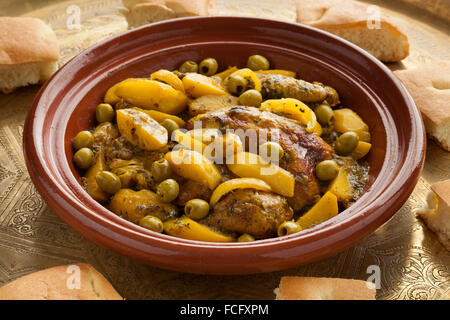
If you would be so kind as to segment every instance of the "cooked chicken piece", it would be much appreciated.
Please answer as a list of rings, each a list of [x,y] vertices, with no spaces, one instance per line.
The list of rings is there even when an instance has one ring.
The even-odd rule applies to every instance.
[[[193,116],[204,113],[238,105],[238,98],[230,95],[206,95],[201,97],[200,97],[189,102],[188,106],[189,108],[189,115]]]
[[[242,129],[242,133],[249,133],[249,130],[254,130],[257,138],[275,139],[270,136],[275,129],[279,134],[278,142],[284,151],[284,155],[279,164],[283,168],[291,172],[294,176],[296,180],[294,197],[288,199],[289,203],[295,211],[299,210],[305,205],[316,201],[319,196],[319,185],[314,173],[314,169],[317,163],[331,158],[333,151],[332,147],[316,135],[307,133],[301,125],[284,117],[276,115],[270,112],[264,111],[251,107],[234,107],[229,109],[221,110],[200,115],[189,120],[186,125],[188,129],[193,127],[195,121],[201,121],[204,128],[219,128],[223,130],[230,129]],[[244,146],[247,151],[253,151],[249,147],[254,147],[256,141],[249,142],[249,135],[247,134],[243,142]],[[238,134],[239,130],[234,132]]]
[[[117,175],[120,179],[122,184],[122,188],[127,188],[134,187],[138,190],[147,189],[156,189],[156,182],[152,178],[150,171],[146,170],[143,165],[143,162],[138,159],[127,160],[119,159],[114,159],[110,162],[109,166],[112,172]]]
[[[313,84],[306,81],[297,79],[290,77],[277,74],[265,74],[257,73],[257,76],[260,78],[262,87],[262,94],[264,99],[294,98],[303,102],[321,102],[327,98],[327,90],[319,84]]]
[[[112,142],[118,137],[119,137],[119,132],[116,126],[110,122],[103,122],[96,127],[93,133],[94,137],[94,141],[93,148],[95,151],[102,150],[106,148],[111,145]]]
[[[214,211],[208,217],[205,222],[210,225],[228,230],[229,231],[241,233],[248,233],[252,235],[256,238],[265,238],[275,236],[279,225],[285,221],[292,219],[293,211],[284,197],[273,193],[254,190],[255,189],[238,189],[223,197],[213,208]]]
[[[209,201],[211,194],[211,190],[207,187],[200,183],[192,180],[186,180],[180,183],[180,191],[178,196],[175,202],[176,205],[183,206],[190,200],[195,199],[202,199],[206,201]]]

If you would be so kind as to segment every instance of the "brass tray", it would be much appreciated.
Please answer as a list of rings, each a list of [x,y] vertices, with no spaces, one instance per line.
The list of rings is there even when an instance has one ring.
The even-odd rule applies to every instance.
[[[450,178],[450,153],[443,151],[434,142],[429,141],[424,170],[413,194],[397,214],[367,239],[337,255],[315,263],[283,271],[249,276],[210,276],[185,274],[153,268],[120,256],[89,241],[62,222],[44,202],[35,189],[26,171],[22,149],[22,134],[24,119],[40,86],[34,86],[20,89],[9,95],[0,95],[0,285],[34,271],[57,265],[81,262],[90,263],[106,276],[126,299],[274,299],[273,289],[277,287],[281,276],[288,275],[317,276],[369,279],[368,266],[379,265],[381,272],[381,288],[377,293],[377,299],[441,299],[450,297],[450,254],[420,220],[413,215],[412,209],[421,206],[431,183]],[[0,6],[0,15],[23,15],[41,18],[54,27],[61,45],[62,64],[89,46],[112,35],[126,30],[126,23],[117,10],[121,0],[83,0],[67,1],[31,0],[4,0]],[[399,1],[367,1],[381,6],[383,14],[389,14],[408,34],[411,44],[411,55],[401,63],[389,64],[390,69],[412,68],[429,60],[450,59],[450,32],[449,17],[449,0],[431,0],[427,1],[403,0]],[[78,10],[81,14],[81,29],[69,29],[67,23],[69,16]]]

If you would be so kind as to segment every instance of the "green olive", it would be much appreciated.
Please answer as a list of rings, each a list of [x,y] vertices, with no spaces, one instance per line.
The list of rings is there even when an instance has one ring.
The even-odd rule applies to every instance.
[[[113,120],[115,115],[115,111],[113,107],[109,104],[105,103],[100,103],[96,108],[96,118],[98,123],[109,122]]]
[[[164,119],[160,124],[167,129],[169,135],[169,139],[171,136],[173,131],[179,129],[179,125],[174,121],[170,119]]]
[[[263,70],[267,70],[270,68],[270,64],[268,60],[263,56],[259,55],[253,55],[248,58],[247,67],[254,71]]]
[[[164,202],[170,202],[176,199],[179,193],[179,184],[173,179],[166,179],[159,184],[157,188],[157,193]]]
[[[337,164],[334,160],[326,160],[321,162],[316,165],[315,170],[316,175],[319,180],[326,181],[334,179],[338,174],[339,170],[339,168]]]
[[[301,226],[295,222],[291,221],[285,221],[287,222],[283,222],[278,228],[278,236],[284,236],[292,234],[298,232],[302,230]]]
[[[79,168],[84,169],[88,169],[94,162],[94,154],[92,150],[88,148],[81,148],[74,154],[73,159],[74,162]]]
[[[94,142],[94,138],[93,134],[89,131],[80,131],[75,137],[72,142],[73,147],[76,151],[82,148],[92,148]]]
[[[357,133],[353,132],[347,132],[343,134],[336,140],[335,147],[335,149],[339,155],[348,155],[352,153],[354,151],[358,144],[359,140]]]
[[[321,104],[315,108],[314,111],[316,116],[319,123],[323,125],[327,125],[330,124],[334,117],[334,113],[332,109],[329,105],[325,104]]]
[[[252,106],[259,107],[262,101],[262,96],[260,92],[256,90],[252,89],[246,91],[240,95],[238,101],[240,105],[245,106]]]
[[[179,69],[179,72],[184,73],[196,73],[198,70],[198,66],[196,62],[192,61],[187,61],[183,63]]]
[[[195,220],[199,220],[207,216],[210,208],[208,203],[204,200],[200,199],[193,199],[188,201],[185,205],[184,210],[185,214],[190,218]]]
[[[199,65],[199,72],[204,75],[209,76],[215,75],[218,69],[218,62],[213,58],[207,58],[203,60],[202,60]]]
[[[139,224],[140,226],[155,232],[162,233],[163,231],[163,222],[158,218],[154,216],[148,215],[140,219]]]
[[[238,237],[237,241],[240,242],[250,242],[255,241],[255,239],[252,235],[245,233],[243,234],[242,235]]]
[[[284,151],[282,147],[277,143],[273,142],[265,142],[259,146],[259,154],[264,158],[270,160],[277,160],[281,159],[284,155]]]
[[[151,166],[151,173],[153,178],[158,182],[162,181],[169,178],[171,174],[171,168],[169,162],[165,159],[159,159],[161,160],[154,161]]]
[[[245,91],[248,84],[248,81],[242,77],[238,75],[231,75],[226,79],[225,84],[226,87],[229,93],[238,96],[244,92]]]
[[[115,174],[109,171],[102,171],[96,175],[96,181],[101,190],[109,194],[114,194],[118,192],[121,188],[122,187],[120,178]]]

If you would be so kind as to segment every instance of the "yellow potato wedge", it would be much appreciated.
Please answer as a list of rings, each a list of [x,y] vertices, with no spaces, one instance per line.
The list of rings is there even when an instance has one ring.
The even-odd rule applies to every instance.
[[[180,149],[166,153],[165,158],[169,163],[173,172],[185,178],[197,181],[212,190],[214,190],[222,179],[222,176],[215,164],[198,152],[184,149]]]
[[[225,195],[230,192],[236,189],[254,189],[268,192],[272,191],[271,187],[264,181],[260,179],[250,178],[236,178],[227,181],[219,185],[214,191],[211,196],[210,201],[210,205],[213,206]]]
[[[148,115],[145,113],[136,109],[129,108],[131,109],[121,109],[116,111],[117,125],[120,132],[130,143],[138,146],[142,149],[149,151],[158,150],[168,144],[168,130],[162,126]]]
[[[338,204],[337,197],[333,193],[328,191],[321,198],[315,205],[296,221],[303,228],[301,229],[306,229],[314,226],[330,219],[338,214]]]
[[[235,66],[231,67],[230,67],[222,72],[215,74],[214,77],[217,77],[223,80],[227,77],[234,72],[240,70]]]
[[[341,167],[339,170],[338,176],[332,181],[330,185],[328,190],[334,194],[335,194],[339,202],[340,201],[348,201],[352,199],[354,195],[354,191],[350,183],[349,179],[349,175],[348,171],[344,168]]]
[[[285,98],[281,99],[273,99],[267,100],[261,104],[260,110],[269,111],[298,121],[306,126],[306,131],[310,133],[314,132],[316,134],[320,136],[322,132],[322,128],[318,122],[314,111],[310,109],[307,105],[300,101],[296,99],[290,98]]]
[[[206,146],[203,154],[211,160],[217,163],[221,164],[225,163],[224,160],[229,158],[240,152],[244,151],[243,145],[241,140],[239,136],[228,131],[225,135],[221,134],[215,137],[215,140]]]
[[[357,146],[353,152],[352,153],[352,157],[357,160],[358,160],[366,156],[370,150],[371,148],[371,144],[367,142],[361,141],[359,141]]]
[[[121,97],[117,96],[115,92],[116,90],[122,83],[129,82],[140,79],[142,78],[128,78],[116,84],[109,89],[107,91],[104,98],[104,102],[110,104],[115,104],[120,101]]]
[[[230,75],[224,80],[224,85],[227,81],[228,77],[233,76],[240,76],[248,81],[249,84],[248,89],[252,89],[256,90],[260,92],[262,88],[260,79],[259,78],[256,74],[255,72],[248,68],[244,68],[238,70],[234,72]]]
[[[102,151],[97,152],[95,162],[88,170],[85,176],[86,178],[86,191],[91,197],[97,201],[101,202],[105,202],[109,199],[109,195],[102,190],[97,183],[96,176],[102,171],[107,170],[107,167],[104,156],[104,152]]]
[[[151,109],[170,114],[177,114],[183,111],[187,107],[188,99],[186,95],[182,92],[173,88],[172,86],[158,81],[146,79],[132,79],[121,82],[115,89],[113,94],[136,106],[146,109]]]
[[[206,147],[206,145],[201,142],[191,135],[189,135],[185,133],[180,130],[175,130],[172,134],[172,139],[177,142],[189,149],[200,153],[203,154],[204,151]]]
[[[166,221],[163,225],[165,233],[177,237],[186,239],[199,241],[218,242],[231,242],[235,240],[232,237],[225,235],[213,230],[207,226],[197,222],[183,215],[182,217]]]
[[[218,85],[212,78],[200,74],[194,73],[187,73],[182,81],[185,89],[186,93],[190,94],[192,97],[196,98],[207,95],[224,95],[229,94],[225,90]]]
[[[244,178],[255,178],[260,179],[267,183],[272,189],[272,191],[281,195],[288,197],[294,197],[294,192],[295,180],[292,174],[278,166],[268,162],[258,155],[246,152],[240,152],[235,157],[233,163],[227,163],[228,168],[235,174]]]
[[[160,123],[167,119],[169,119],[173,121],[178,124],[179,127],[183,127],[185,123],[185,121],[179,117],[173,115],[158,111],[154,110],[148,110],[137,108],[135,108],[147,114],[153,119]]]
[[[199,129],[194,129],[186,132],[186,134],[191,136],[195,139],[207,145],[214,141],[216,137],[222,134],[219,129],[209,128],[203,128]]]
[[[334,128],[337,132],[342,133],[349,132],[349,131],[357,133],[359,137],[360,141],[370,142],[370,134],[368,126],[361,118],[357,113],[352,110],[347,108],[342,108],[344,109],[339,109],[334,111]]]
[[[277,69],[271,69],[267,70],[260,70],[256,71],[257,75],[258,73],[265,74],[276,74],[294,78],[296,77],[296,73],[292,71]]]
[[[185,90],[182,82],[179,77],[172,72],[168,70],[162,69],[159,70],[151,74],[150,78],[151,80],[155,80],[163,82],[171,86],[175,89],[185,93]]]
[[[139,191],[135,191],[131,189],[121,189],[111,198],[110,207],[111,211],[121,216],[134,223],[138,223],[140,219],[147,215],[151,215],[163,220],[167,219],[167,214],[166,212],[167,208],[171,207],[176,208],[172,205],[162,201],[157,194],[149,190],[145,189]]]

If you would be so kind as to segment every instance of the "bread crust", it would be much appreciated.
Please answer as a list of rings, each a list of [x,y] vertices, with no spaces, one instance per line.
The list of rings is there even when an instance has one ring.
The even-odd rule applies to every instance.
[[[207,0],[192,0],[188,1],[182,0],[123,0],[123,4],[127,9],[132,10],[138,5],[157,6],[164,6],[168,8],[173,11],[175,16],[178,17],[186,16],[207,15],[209,14],[210,10],[214,8],[213,1]]]
[[[39,271],[22,277],[11,282],[0,288],[0,300],[123,300],[107,279],[91,266],[87,264],[69,265],[59,266]],[[71,280],[70,277],[75,274],[74,270],[80,270],[80,287],[70,289],[68,284]]]
[[[368,22],[371,18],[368,10],[369,6],[354,0],[297,0],[297,22],[322,29],[331,32],[348,40],[368,51],[381,60],[387,62],[399,61],[405,58],[409,55],[409,42],[407,36],[396,26],[390,21],[384,17],[380,17],[380,29],[368,29]],[[379,41],[380,38],[385,38],[383,42]]]
[[[51,28],[39,19],[26,17],[0,17],[0,65],[11,65],[36,62],[50,62],[59,60],[59,49],[56,36]]]
[[[431,189],[427,195],[426,204],[421,208],[415,210],[415,213],[424,220],[426,224],[436,235],[445,248],[450,251],[450,179],[441,181],[431,185]]]
[[[285,277],[282,277],[277,292],[276,300],[375,300],[376,290],[373,283],[370,283],[360,280],[332,278],[310,277],[298,277],[289,276]]]
[[[394,73],[403,83],[413,98],[422,115],[423,120],[428,134],[445,150],[450,151],[450,61],[434,61],[425,64],[415,69],[394,71]]]

